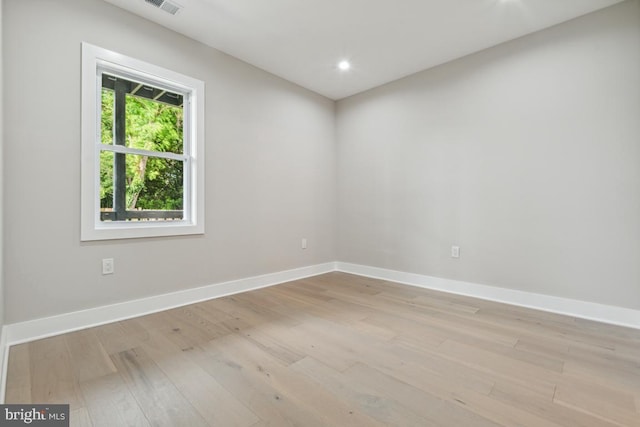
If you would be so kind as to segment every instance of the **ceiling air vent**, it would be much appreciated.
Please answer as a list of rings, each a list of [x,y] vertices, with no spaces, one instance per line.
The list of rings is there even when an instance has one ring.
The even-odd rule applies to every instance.
[[[181,6],[173,2],[166,0],[144,0],[148,3],[169,13],[172,15],[176,15],[182,8]]]

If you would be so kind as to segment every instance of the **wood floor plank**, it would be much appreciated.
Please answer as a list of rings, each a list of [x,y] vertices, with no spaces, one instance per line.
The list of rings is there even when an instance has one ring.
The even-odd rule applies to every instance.
[[[243,335],[261,349],[281,361],[284,365],[289,365],[305,357],[304,353],[296,350],[279,340],[273,338],[273,335],[277,335],[277,332],[273,333],[273,329],[278,327],[270,324],[266,324],[244,332]]]
[[[377,313],[364,319],[361,321],[374,327],[390,329],[398,336],[397,340],[415,343],[420,346],[437,347],[449,338],[449,335],[437,328],[420,329],[415,327],[415,321],[403,317],[385,313]]]
[[[279,426],[326,426],[327,424],[307,409],[301,407],[287,395],[283,395],[274,388],[263,381],[257,381],[252,373],[248,372],[243,365],[237,362],[234,357],[209,349],[209,353],[197,349],[186,353],[188,357],[200,366],[262,420],[268,425]],[[213,342],[208,345],[224,344],[217,342]]]
[[[567,427],[566,424],[562,424],[553,420],[549,420],[513,405],[502,401],[493,397],[467,390],[464,390],[455,394],[454,400],[467,407],[471,411],[478,415],[486,418],[500,425],[505,426],[532,427]]]
[[[437,299],[429,296],[423,295],[419,295],[411,300],[413,303],[423,305],[427,307],[440,309],[446,312],[458,312],[468,314],[474,314],[479,311],[479,307],[471,303],[463,304],[464,303]]]
[[[88,414],[94,427],[102,427],[125,426],[133,427],[138,426],[143,427],[150,426],[149,422],[139,406],[136,400],[122,378],[119,374],[115,373],[109,375],[83,382],[80,385],[87,407]]]
[[[508,357],[501,354],[480,349],[452,340],[448,340],[438,348],[439,354],[449,357],[464,365],[466,365],[505,380],[516,381],[521,384],[551,397],[560,374],[556,372],[547,370],[532,364]]]
[[[428,387],[423,390],[445,399],[450,399],[454,392],[465,389],[469,389],[481,394],[488,395],[495,383],[495,376],[470,366],[461,364],[454,360],[432,351],[417,351],[414,346],[408,347],[401,343],[388,349],[380,349],[375,357],[367,358],[367,363],[386,374],[419,388]]]
[[[516,348],[516,345],[520,342],[519,338],[514,346],[507,344],[497,342],[493,340],[486,340],[481,338],[468,336],[457,334],[451,334],[449,338],[454,341],[463,343],[468,346],[472,347],[492,353],[496,353],[508,358],[536,366],[540,368],[558,373],[562,372],[566,358],[566,354],[560,357],[547,354],[541,354],[538,352],[531,352],[524,348],[520,347]]]
[[[210,425],[216,426],[243,427],[248,427],[259,421],[258,417],[233,396],[202,368],[184,355],[168,339],[158,332],[151,332],[150,339],[142,345],[144,350],[156,363],[181,393]]]
[[[33,402],[40,403],[51,403],[70,404],[70,410],[82,409],[85,405],[77,378],[74,375],[71,358],[64,336],[61,335],[32,342],[28,344],[30,360],[31,386],[31,397]]]
[[[573,360],[567,360],[564,365],[563,372],[578,378],[585,378],[593,382],[605,384],[614,389],[616,388],[623,389],[632,394],[640,388],[640,369],[636,370],[621,369],[616,366],[606,365],[590,362],[577,362]]]
[[[640,331],[554,314],[338,272],[333,272],[276,286],[212,300],[12,347],[8,362],[6,401],[18,403],[70,403],[72,426],[130,425],[279,427],[380,426],[416,426],[635,427],[640,426]]]
[[[240,295],[238,296],[234,295],[215,300],[198,306],[203,308],[199,312],[202,316],[213,322],[223,323],[235,320],[241,320],[248,325],[252,325],[274,320],[274,318],[278,318],[278,314],[272,310],[253,303]]]
[[[634,396],[624,391],[618,390],[604,386],[600,384],[573,378],[563,378],[559,383],[553,401],[558,404],[562,405],[593,416],[607,422],[622,426],[631,425],[640,425],[640,416],[635,409],[635,401]]]
[[[273,313],[277,313],[274,308],[283,306],[283,300],[276,295],[270,292],[268,288],[258,290],[235,295],[241,302],[256,305],[269,310]],[[217,303],[218,299],[216,299],[211,301],[211,302],[215,301]],[[284,314],[281,317],[286,318]]]
[[[358,382],[352,381],[343,373],[335,370],[321,363],[310,357],[306,357],[290,366],[292,370],[304,374],[318,385],[333,394],[355,406],[364,413],[386,425],[409,426],[421,427],[427,425],[427,420],[405,406],[394,397],[383,395],[368,387]]]
[[[618,350],[593,346],[592,345],[586,346],[574,343],[570,343],[565,358],[575,362],[599,366],[600,367],[625,371],[631,374],[636,374],[640,369],[640,358]]]
[[[359,321],[371,314],[371,310],[367,307],[349,302],[336,299],[332,299],[316,305],[306,313],[335,322],[348,324],[357,321]]]
[[[610,423],[590,415],[556,403],[546,395],[541,394],[508,381],[497,381],[490,394],[491,398],[547,420],[556,422],[562,425],[577,427],[612,427],[618,424]]]
[[[485,427],[494,427],[498,424],[474,413],[455,400],[447,400],[439,398],[424,390],[428,385],[422,389],[416,388],[402,381],[396,379],[362,363],[358,363],[343,373],[349,380],[369,387],[379,394],[397,399],[405,406],[428,421],[425,425],[452,426],[450,425]]]
[[[173,342],[182,349],[186,351],[198,345],[229,333],[227,329],[215,323],[209,322],[205,319],[201,321],[199,317],[189,306],[164,312],[158,313],[135,320],[140,322],[143,327],[150,331],[156,330],[160,331],[164,334]]]
[[[92,427],[94,426],[86,409],[87,408],[75,409],[77,410],[70,411],[69,419],[70,423],[70,427]]]
[[[561,360],[566,359],[569,349],[569,344],[565,341],[560,339],[527,333],[523,333],[519,338],[514,348],[523,350],[533,354],[545,357],[554,357]]]
[[[218,337],[223,336],[229,333],[227,329],[221,326],[222,322],[212,321],[204,317],[192,306],[186,306],[170,310],[166,312],[171,318],[173,323],[172,331],[183,335],[191,339],[193,343],[197,344],[207,342]]]
[[[31,394],[31,374],[30,367],[29,344],[25,344],[15,345],[10,348],[7,372],[7,379],[5,395],[5,403],[28,403],[32,401]]]
[[[640,331],[631,332],[626,328],[618,328],[625,332],[617,333],[600,333],[597,329],[581,327],[577,319],[572,317],[504,305],[490,310],[482,310],[478,312],[476,317],[478,321],[489,321],[502,324],[507,328],[515,330],[526,330],[527,332],[560,339],[569,343],[605,349],[626,351],[640,357]]]
[[[246,373],[256,382],[263,382],[276,391],[279,396],[287,397],[300,407],[312,413],[326,425],[373,426],[383,426],[369,417],[356,411],[336,396],[321,388],[314,387],[312,382],[281,365],[275,360],[240,336],[229,336],[219,340],[224,342],[210,349],[213,354],[226,356],[242,366]]]
[[[120,374],[132,393],[150,424],[161,426],[207,426],[208,424],[189,402],[183,397],[173,384],[141,347],[131,349],[112,355],[111,357]]]
[[[272,329],[265,332],[275,339],[286,343],[295,351],[303,354],[310,355],[338,370],[342,371],[346,369],[357,361],[359,356],[353,349],[348,346],[342,345],[333,341],[326,335],[319,336],[309,332],[306,323],[293,328],[284,328]],[[339,324],[335,324],[335,329],[339,328]]]
[[[489,341],[498,344],[509,346],[515,346],[518,339],[517,335],[503,325],[499,325],[479,322],[475,316],[471,318],[462,317],[458,315],[439,312],[428,318],[427,323],[432,327],[436,327],[450,335],[458,336],[462,336],[462,340],[473,339],[478,339],[484,341]]]
[[[399,336],[399,332],[396,332],[385,325],[385,326],[374,325],[363,320],[364,321],[360,321],[354,322],[349,327],[358,333],[359,333],[372,338],[386,342],[390,341]]]
[[[80,382],[115,373],[116,369],[104,348],[92,329],[88,329],[66,334],[64,336],[71,359],[72,368],[76,377]]]
[[[93,329],[100,342],[105,350],[109,355],[134,348],[138,346],[148,339],[148,333],[146,329],[142,327],[139,323],[133,320],[125,320],[100,326]]]

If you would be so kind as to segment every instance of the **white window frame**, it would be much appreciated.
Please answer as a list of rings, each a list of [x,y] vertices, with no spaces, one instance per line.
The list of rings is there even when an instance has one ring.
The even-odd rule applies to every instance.
[[[85,241],[199,234],[204,234],[204,82],[164,68],[86,43],[82,43],[82,66],[81,169],[81,240]],[[172,158],[176,156],[185,161],[184,174],[184,213],[183,220],[166,221],[100,221],[100,165],[99,161],[102,144],[101,139],[101,108],[102,72],[111,73],[124,77],[131,78],[184,95],[184,156],[152,152],[154,156]],[[110,147],[109,151],[119,152],[124,148],[128,154],[137,150],[123,147]]]

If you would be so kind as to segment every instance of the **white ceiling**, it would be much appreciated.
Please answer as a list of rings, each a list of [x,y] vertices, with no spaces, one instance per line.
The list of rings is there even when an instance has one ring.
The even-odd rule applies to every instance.
[[[332,99],[343,98],[402,77],[617,3],[623,0],[169,0],[184,7],[175,17],[141,0],[105,0],[272,73]],[[353,68],[347,72],[338,71],[336,65],[343,58],[351,60]]]

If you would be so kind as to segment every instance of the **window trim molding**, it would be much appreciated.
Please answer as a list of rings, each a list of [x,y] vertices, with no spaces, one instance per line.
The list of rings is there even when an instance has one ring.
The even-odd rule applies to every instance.
[[[199,234],[204,234],[204,200],[205,196],[204,145],[204,82],[182,74],[102,48],[82,42],[81,147],[81,241],[86,241]],[[100,97],[101,81],[97,78],[100,72],[104,69],[139,78],[150,76],[154,82],[167,88],[189,94],[189,101],[185,103],[185,121],[188,120],[190,126],[185,126],[185,152],[190,158],[185,163],[191,170],[184,170],[184,186],[189,194],[185,197],[184,220],[137,222],[100,222],[99,183],[99,162],[100,126],[99,113],[101,108]]]

